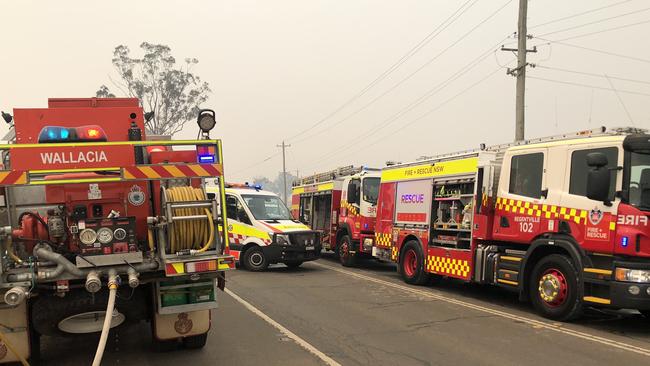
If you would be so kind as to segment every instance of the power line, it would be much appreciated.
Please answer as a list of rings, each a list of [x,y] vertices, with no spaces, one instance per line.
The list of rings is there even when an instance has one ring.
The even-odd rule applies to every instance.
[[[629,120],[632,125],[635,125],[632,117],[622,98],[610,79],[606,74],[605,76],[606,78],[611,87],[614,91],[627,116]]]
[[[639,14],[650,10],[650,7],[646,8],[610,17],[578,25],[554,31],[541,34],[539,37],[542,37],[550,35],[564,32],[584,27],[595,24],[598,24],[607,21],[631,15]]]
[[[502,67],[498,67],[498,68],[488,74],[476,82],[472,84],[458,93],[439,104],[435,107],[429,110],[418,117],[410,121],[401,127],[402,130],[421,120],[429,115],[434,112],[440,109],[446,105],[467,92],[490,78],[503,69]],[[374,145],[374,144],[395,135],[392,133],[376,139],[372,142],[352,151],[351,154],[365,149]],[[515,60],[513,58],[508,64]],[[320,161],[326,161],[325,159]]]
[[[529,79],[533,79],[562,84],[570,85],[600,90],[615,91],[623,93],[646,96],[650,96],[650,93],[646,93],[634,91],[608,88],[592,85],[566,81],[551,79],[544,78],[533,76],[528,76]]]
[[[598,49],[591,48],[579,45],[558,41],[551,40],[538,37],[533,37],[535,38],[544,41],[548,42],[550,44],[556,44],[568,47],[584,50],[596,53],[599,53],[616,57],[638,61],[646,63],[650,63],[650,59],[645,59],[627,55],[612,52]]]
[[[585,37],[593,35],[607,32],[621,29],[639,25],[644,24],[650,23],[650,20],[646,20],[640,22],[632,23],[619,26],[598,31],[596,31],[579,35],[569,37],[557,40],[554,41],[556,42],[560,42],[573,39]]]
[[[402,79],[392,86],[386,91],[378,96],[362,107],[351,114],[338,121],[327,129],[330,129],[334,127],[362,111],[380,99],[394,90],[433,62],[467,37],[477,29],[491,19],[514,0],[508,0],[487,17],[473,27],[454,42],[430,59],[413,72]],[[306,138],[295,142],[296,143],[306,140]],[[508,37],[506,37],[498,43],[500,43]],[[318,134],[322,133],[328,130],[324,130]],[[364,135],[361,137],[368,137]],[[312,137],[316,135],[311,135]]]
[[[233,172],[233,173],[230,174],[237,174],[248,170],[252,168],[262,164],[281,154],[281,152],[277,152],[277,153],[272,154],[266,158],[262,160],[252,164],[248,166]]]
[[[634,0],[625,0],[616,3],[589,10],[583,12],[577,13],[571,15],[556,19],[543,23],[535,25],[528,28],[531,29],[536,28],[563,21],[566,20],[584,15],[602,10],[620,5],[626,3],[633,1]]]
[[[297,137],[302,135],[323,123],[365,94],[373,87],[397,69],[410,58],[418,52],[432,40],[452,24],[463,14],[476,4],[477,0],[468,0],[440,24],[431,32],[413,47],[397,61],[394,63],[387,69],[359,92],[336,109],[309,127],[290,137],[289,140],[292,140]],[[466,9],[465,6],[471,2],[472,2]]]
[[[650,85],[650,81],[646,81],[626,78],[600,74],[580,71],[566,69],[536,64],[536,68],[545,69],[569,73],[581,75],[590,76],[602,78],[618,80],[637,83],[646,84]]]

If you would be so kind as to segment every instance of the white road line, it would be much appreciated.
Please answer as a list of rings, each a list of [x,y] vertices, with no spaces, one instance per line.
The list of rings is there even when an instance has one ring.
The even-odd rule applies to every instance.
[[[327,365],[332,366],[342,366],[339,363],[314,347],[309,343],[292,332],[268,316],[248,302],[243,299],[229,289],[227,287],[224,291],[233,298],[253,313],[274,327],[287,337],[294,341],[298,345],[304,349],[317,357]]]
[[[423,290],[375,278],[339,268],[314,262],[312,264],[350,276],[411,293],[442,301],[467,308],[487,313],[512,320],[519,321],[533,326],[536,328],[542,328],[575,337],[598,343],[631,352],[650,357],[650,349],[640,347],[598,336],[562,327],[562,325],[555,324],[537,320],[471,303],[437,294],[430,291]]]

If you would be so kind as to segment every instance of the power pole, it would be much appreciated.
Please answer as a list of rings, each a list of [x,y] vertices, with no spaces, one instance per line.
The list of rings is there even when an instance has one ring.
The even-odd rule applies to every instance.
[[[276,147],[280,147],[282,148],[283,168],[283,198],[286,205],[287,201],[286,194],[287,189],[286,178],[286,159],[285,150],[286,148],[292,146],[289,144],[285,144],[284,140],[281,145],[276,145]]]
[[[531,50],[527,50],[527,12],[528,0],[519,0],[518,33],[517,31],[518,45],[517,49],[506,48],[502,46],[501,51],[508,51],[517,52],[517,68],[513,69],[508,69],[508,74],[516,76],[517,80],[516,87],[516,114],[515,141],[520,141],[524,140],[525,134],[525,86],[526,68],[529,64],[527,62],[527,52],[537,52],[536,47]]]

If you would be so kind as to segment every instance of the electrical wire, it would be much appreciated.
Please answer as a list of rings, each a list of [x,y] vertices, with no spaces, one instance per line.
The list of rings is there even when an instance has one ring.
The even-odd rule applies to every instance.
[[[440,52],[426,62],[417,69],[393,85],[383,93],[373,99],[368,103],[349,115],[338,121],[327,129],[315,134],[308,136],[311,137],[317,136],[336,126],[362,111],[396,89],[405,82],[409,80],[418,73],[444,54],[471,34],[477,29],[495,16],[508,5],[512,2],[512,0],[508,0],[501,6],[459,38]],[[306,138],[301,140],[292,143],[298,143],[308,139]]]
[[[300,136],[325,122],[358,99],[396,70],[409,59],[416,54],[425,46],[452,24],[462,15],[475,5],[478,0],[468,0],[455,11],[414,46],[410,50],[356,94],[336,109],[307,128],[286,139],[292,143],[294,139]],[[466,4],[473,2],[466,8]]]
[[[536,69],[545,69],[562,72],[580,75],[596,77],[631,82],[645,84],[650,85],[650,81],[646,81],[626,78],[600,74],[580,71],[554,67],[536,64]]]
[[[619,26],[598,31],[591,32],[573,36],[571,36],[564,38],[556,40],[553,41],[555,42],[562,42],[568,40],[579,38],[581,38],[589,36],[603,33],[622,29],[627,28],[638,25],[650,23],[650,20],[644,20],[646,21],[641,21],[639,22],[626,24]]]
[[[649,11],[650,7],[638,10],[609,17],[589,22],[573,26],[559,30],[554,31],[541,34],[539,37],[542,37],[554,34],[565,32],[567,31],[585,27],[592,25],[597,24],[611,20],[631,15],[634,15]]]
[[[545,41],[551,44],[555,44],[573,48],[579,49],[596,53],[599,53],[616,57],[633,60],[646,63],[650,63],[650,59],[645,59],[627,55],[612,52],[598,49],[591,48],[579,45],[557,41],[547,39],[538,37],[533,37],[540,40]]]
[[[628,90],[615,89],[586,84],[579,83],[552,79],[538,77],[532,76],[527,75],[527,79],[532,79],[550,82],[556,83],[576,86],[594,89],[612,91],[618,91],[619,93],[623,93],[637,95],[646,96],[650,96],[650,93],[646,93]]]
[[[616,3],[585,11],[549,21],[544,23],[538,24],[528,27],[529,30],[540,27],[559,22],[577,17],[584,15],[602,10],[620,5],[626,3],[628,3],[635,0],[625,0]]]

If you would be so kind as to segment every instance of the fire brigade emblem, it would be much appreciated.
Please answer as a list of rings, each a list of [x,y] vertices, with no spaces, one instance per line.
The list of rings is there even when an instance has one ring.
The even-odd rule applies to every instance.
[[[7,355],[8,351],[6,345],[2,342],[0,342],[0,360],[4,359]]]
[[[602,211],[596,208],[595,208],[590,211],[590,212],[588,217],[591,224],[595,226],[599,224],[604,216]]]
[[[193,326],[193,322],[189,319],[187,314],[185,313],[180,313],[178,316],[178,320],[175,322],[174,327],[177,333],[183,335],[188,333],[192,330]]]
[[[138,185],[133,185],[128,195],[128,201],[134,206],[138,206],[142,205],[145,201],[145,195],[144,193]]]

